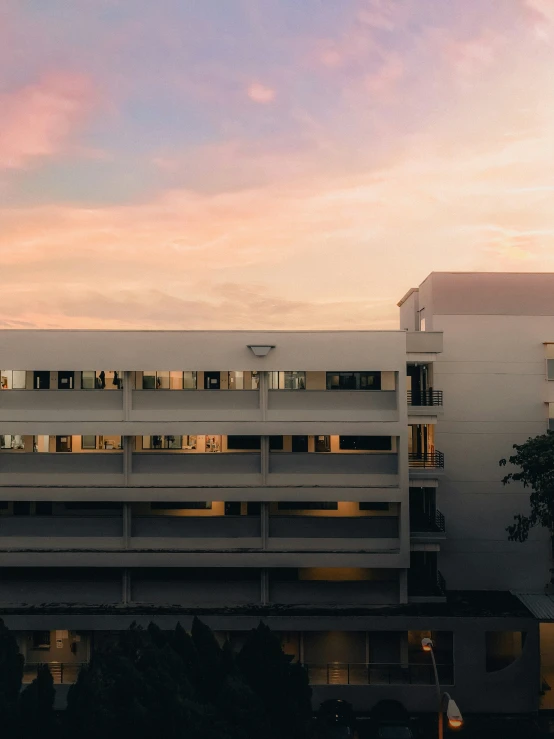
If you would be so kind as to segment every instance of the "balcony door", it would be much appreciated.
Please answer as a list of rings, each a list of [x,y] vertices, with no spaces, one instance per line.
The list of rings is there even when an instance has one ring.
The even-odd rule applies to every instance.
[[[209,390],[219,390],[221,386],[220,372],[208,372],[208,371],[204,373],[204,389]]]
[[[58,371],[58,390],[70,389],[74,389],[74,372],[70,371]]]
[[[44,390],[50,389],[50,371],[34,371],[33,376],[33,389]]]
[[[292,452],[299,453],[304,453],[308,452],[308,436],[292,436]]]
[[[56,452],[72,452],[72,436],[56,436]]]
[[[323,452],[325,453],[330,452],[330,436],[315,436],[315,452]]]

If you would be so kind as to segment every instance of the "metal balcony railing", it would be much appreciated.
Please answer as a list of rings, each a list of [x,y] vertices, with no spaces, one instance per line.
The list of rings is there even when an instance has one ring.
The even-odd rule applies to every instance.
[[[303,664],[308,674],[310,684],[316,685],[435,685],[433,666],[429,664],[370,663],[345,663],[333,662],[318,664],[311,663]],[[454,681],[454,669],[452,664],[437,664],[440,684],[452,685]]]
[[[441,511],[437,509],[434,514],[430,515],[422,511],[411,511],[410,520],[410,528],[412,532],[431,533],[445,533],[445,518]]]
[[[442,452],[438,451],[431,452],[409,453],[409,467],[412,469],[444,469],[444,456]]]
[[[426,390],[411,390],[407,391],[407,401],[409,406],[425,407],[426,406],[443,406],[443,391],[428,389]]]
[[[51,674],[53,678],[54,684],[72,684],[76,682],[81,668],[85,663],[71,663],[49,662],[43,663],[25,663],[23,671],[23,684],[31,683],[37,676],[38,667],[43,664],[48,665]]]

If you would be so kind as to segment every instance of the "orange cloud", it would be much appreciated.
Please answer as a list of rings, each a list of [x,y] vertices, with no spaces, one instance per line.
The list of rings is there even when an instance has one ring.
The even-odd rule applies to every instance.
[[[252,83],[248,88],[247,93],[249,98],[256,103],[267,104],[273,101],[276,97],[276,92],[275,90],[260,83]]]
[[[52,156],[60,151],[91,107],[94,95],[90,81],[83,76],[66,73],[48,74],[35,83],[22,88],[14,92],[0,95],[0,169],[24,169],[34,159]]]

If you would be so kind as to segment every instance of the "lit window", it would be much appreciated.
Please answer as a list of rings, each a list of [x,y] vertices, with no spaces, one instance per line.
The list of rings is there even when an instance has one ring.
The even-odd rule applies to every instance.
[[[10,370],[0,370],[0,389],[4,390],[15,389],[25,389],[26,383],[26,371]]]
[[[183,437],[170,435],[165,436],[157,435],[151,436],[143,436],[143,441],[142,446],[144,450],[167,450],[183,449]]]
[[[306,375],[305,371],[282,371],[278,372],[274,371],[269,373],[269,389],[302,390],[306,388]]]

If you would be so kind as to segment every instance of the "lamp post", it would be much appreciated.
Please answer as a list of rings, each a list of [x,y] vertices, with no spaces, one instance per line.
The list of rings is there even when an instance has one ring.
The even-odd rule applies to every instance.
[[[446,708],[446,710],[449,726],[454,729],[460,728],[463,724],[463,719],[460,711],[456,703],[451,697],[449,693],[441,691],[434,652],[434,642],[429,638],[422,638],[422,645],[423,651],[430,653],[432,661],[433,668],[438,700],[438,739],[443,739],[443,715]]]

